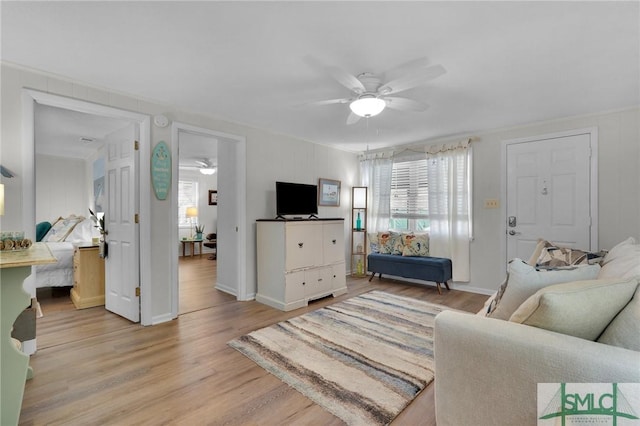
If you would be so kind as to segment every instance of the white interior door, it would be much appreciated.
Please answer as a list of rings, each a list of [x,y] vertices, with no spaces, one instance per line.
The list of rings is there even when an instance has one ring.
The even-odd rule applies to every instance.
[[[106,177],[105,188],[107,196],[107,205],[105,211],[106,240],[108,244],[108,255],[105,260],[105,308],[134,322],[140,322],[140,309],[139,296],[136,296],[136,289],[139,285],[139,232],[135,217],[138,211],[138,178],[137,167],[138,157],[134,142],[138,140],[138,126],[134,124],[110,134],[106,137]]]
[[[507,260],[518,257],[526,261],[532,254],[539,237],[564,246],[586,249],[592,249],[591,215],[592,209],[591,198],[592,190],[591,173],[591,135],[588,133],[506,144],[507,186],[506,202],[507,230]]]

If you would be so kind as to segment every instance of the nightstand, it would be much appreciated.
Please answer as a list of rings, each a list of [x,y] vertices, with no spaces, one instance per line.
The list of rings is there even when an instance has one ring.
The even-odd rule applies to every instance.
[[[71,291],[71,299],[77,309],[82,309],[91,307],[100,306],[105,304],[105,274],[104,259],[100,258],[98,246],[89,245],[75,247],[73,262],[74,287]]]

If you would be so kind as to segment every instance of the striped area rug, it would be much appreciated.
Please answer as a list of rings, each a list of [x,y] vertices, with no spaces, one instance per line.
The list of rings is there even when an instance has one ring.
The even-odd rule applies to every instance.
[[[233,340],[227,343],[318,404],[350,425],[384,425],[389,423],[434,379],[433,350],[433,328],[435,316],[446,308],[418,300],[377,291],[367,293],[253,332]]]

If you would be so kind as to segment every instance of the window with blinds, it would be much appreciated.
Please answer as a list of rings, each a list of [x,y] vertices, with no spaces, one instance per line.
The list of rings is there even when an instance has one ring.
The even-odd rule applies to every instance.
[[[186,209],[189,207],[198,207],[198,182],[195,180],[179,180],[178,185],[178,219],[180,227],[189,227],[193,225],[198,225],[197,218],[186,218]]]
[[[390,205],[391,227],[396,230],[417,231],[426,231],[429,227],[428,185],[427,172],[427,159],[416,160],[394,163],[392,168]]]

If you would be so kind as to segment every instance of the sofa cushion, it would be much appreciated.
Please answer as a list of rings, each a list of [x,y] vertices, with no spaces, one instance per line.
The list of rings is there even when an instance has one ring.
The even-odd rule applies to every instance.
[[[640,286],[639,286],[630,302],[624,307],[607,327],[597,341],[602,343],[625,348],[636,351],[640,351]]]
[[[402,256],[413,256],[424,257],[429,256],[429,244],[428,235],[424,234],[408,234],[403,236],[403,247]]]
[[[512,315],[508,321],[519,323],[585,339],[595,341],[613,319],[624,307],[633,296],[638,284],[635,278],[626,279],[615,278],[611,279],[578,281],[549,286],[538,291],[524,302]]]
[[[640,244],[636,244],[634,239],[631,237],[620,243],[610,250],[604,258],[602,262],[603,267],[599,274],[598,278],[622,277],[627,278],[627,277],[640,276]]]
[[[517,258],[510,261],[507,279],[499,289],[495,305],[487,316],[499,319],[507,320],[523,302],[537,291],[550,285],[579,280],[595,279],[600,269],[600,265],[589,265],[577,266],[571,269],[559,270],[539,270]]]

